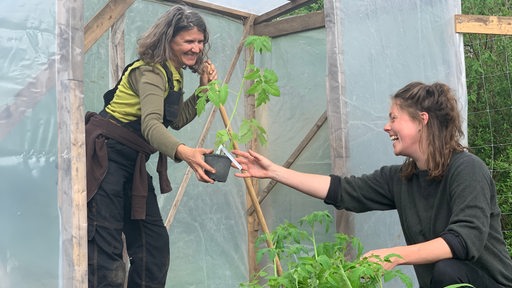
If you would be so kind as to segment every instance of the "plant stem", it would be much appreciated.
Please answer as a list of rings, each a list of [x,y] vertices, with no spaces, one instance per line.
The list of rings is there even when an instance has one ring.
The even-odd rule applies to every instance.
[[[343,287],[352,288],[352,287],[343,268],[341,267],[342,280],[341,287]]]
[[[315,259],[318,259],[318,256],[316,242],[314,229],[314,225],[312,225],[312,236],[311,238],[314,250]]]
[[[234,108],[229,119],[228,125],[229,126],[225,128],[227,129],[231,126],[231,122],[236,112],[236,107],[238,107],[239,100],[240,100],[243,89],[244,79],[242,79],[242,84],[240,86],[238,94],[237,92],[237,97],[235,103],[235,110]]]

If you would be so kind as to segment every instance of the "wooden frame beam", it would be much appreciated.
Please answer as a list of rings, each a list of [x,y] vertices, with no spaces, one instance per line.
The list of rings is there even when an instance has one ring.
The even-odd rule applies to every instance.
[[[455,32],[460,33],[492,34],[503,35],[512,35],[512,17],[496,16],[468,15],[455,14]]]
[[[319,11],[315,12],[312,12],[306,15],[294,16],[270,22],[266,22],[258,24],[254,26],[254,35],[265,35],[271,37],[277,37],[294,33],[316,29],[325,27],[325,16],[323,11]]]
[[[110,0],[86,25],[84,28],[85,39],[84,40],[84,52],[88,50],[121,16],[123,16],[127,9],[133,4],[135,0]]]
[[[188,6],[208,11],[213,12],[230,18],[239,19],[243,19],[248,18],[253,14],[246,12],[214,4],[205,1],[195,0],[163,0],[160,2],[168,2],[178,4],[184,4]]]
[[[290,2],[279,7],[275,9],[256,17],[255,22],[255,24],[263,23],[264,22],[271,21],[279,17],[309,4],[315,1],[316,0],[297,0]]]

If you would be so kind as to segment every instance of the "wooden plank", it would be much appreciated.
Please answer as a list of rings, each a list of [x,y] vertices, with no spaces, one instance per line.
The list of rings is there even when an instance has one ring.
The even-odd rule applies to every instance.
[[[255,24],[271,21],[281,16],[293,11],[310,4],[314,2],[316,0],[295,0],[297,1],[290,2],[270,11],[259,16],[255,19]]]
[[[512,35],[512,17],[496,16],[470,15],[467,15],[455,14],[455,31],[458,33],[466,33],[487,34]]]
[[[84,43],[84,52],[88,51],[88,50],[121,16],[123,16],[127,9],[133,4],[135,0],[110,0],[87,24],[84,29],[85,38]]]
[[[191,7],[200,9],[218,14],[231,18],[238,19],[242,20],[249,17],[254,14],[234,9],[219,5],[213,4],[209,2],[197,0],[165,0],[162,2],[167,2],[179,4],[185,4]]]
[[[265,35],[271,37],[277,37],[289,34],[310,30],[321,28],[325,27],[325,17],[323,11],[318,11],[304,15],[294,16],[271,22],[266,22],[254,25],[254,35]]]
[[[75,51],[80,51],[83,46],[83,8],[82,1],[57,0],[56,21],[56,60],[55,64],[56,76],[56,92],[58,135],[58,188],[58,203],[60,219],[60,265],[59,282],[62,287],[87,287],[87,209],[85,159],[85,133],[83,107],[83,54]]]

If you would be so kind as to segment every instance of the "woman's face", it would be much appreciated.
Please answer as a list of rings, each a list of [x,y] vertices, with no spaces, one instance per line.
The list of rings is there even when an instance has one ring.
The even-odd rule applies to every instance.
[[[409,157],[416,161],[418,166],[421,166],[421,161],[426,158],[425,151],[422,152],[420,148],[421,134],[424,126],[416,120],[412,119],[407,112],[401,110],[394,102],[391,106],[389,114],[389,120],[384,127],[384,131],[388,133],[393,144],[394,154]]]
[[[193,29],[189,30],[183,31],[178,34],[172,39],[170,44],[174,57],[173,61],[178,63],[173,63],[176,68],[180,68],[184,66],[192,66],[196,64],[197,59],[199,55],[202,51],[204,47],[204,34],[194,27]]]

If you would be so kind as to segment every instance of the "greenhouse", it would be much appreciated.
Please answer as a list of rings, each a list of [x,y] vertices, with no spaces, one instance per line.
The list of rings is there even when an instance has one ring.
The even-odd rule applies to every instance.
[[[301,171],[323,174],[358,175],[371,172],[382,165],[403,163],[403,158],[395,156],[388,135],[382,130],[388,119],[390,96],[410,81],[447,83],[457,93],[463,114],[467,111],[465,68],[462,35],[455,31],[455,15],[461,13],[461,1],[423,1],[419,0],[359,1],[324,0],[324,10],[298,15],[290,13],[315,1],[309,0],[262,0],[258,1],[214,0],[199,1],[115,0],[66,1],[62,0],[20,0],[0,2],[0,48],[3,61],[0,85],[0,175],[3,184],[0,196],[0,287],[87,287],[87,216],[84,115],[88,111],[100,111],[104,105],[103,94],[115,85],[125,66],[137,58],[137,39],[166,11],[179,3],[199,12],[208,25],[210,40],[209,58],[216,66],[220,81],[229,84],[230,98],[221,110],[209,105],[195,121],[173,134],[188,146],[214,149],[215,131],[225,127],[221,113],[230,113],[239,105],[231,127],[238,129],[244,116],[256,118],[266,130],[267,144],[253,142],[239,146],[241,150],[252,149],[280,164]],[[233,176],[234,167],[225,183],[206,184],[198,181],[186,164],[169,161],[168,175],[173,188],[171,193],[157,195],[161,213],[170,237],[170,264],[166,287],[193,287],[232,288],[248,281],[261,265],[256,258],[256,237],[271,231],[286,220],[293,223],[312,212],[326,210],[336,219],[325,239],[337,231],[358,237],[366,250],[403,244],[404,240],[396,211],[384,211],[355,214],[337,209],[269,180],[247,181]],[[241,87],[247,63],[274,70],[278,77],[280,96],[257,108],[251,95],[242,95],[239,104],[236,95]],[[271,40],[271,52],[260,54],[243,46],[248,35],[268,36]],[[198,85],[197,76],[185,69],[184,95],[191,95]],[[147,169],[156,176],[157,154],[147,162]],[[418,287],[412,267],[405,266],[400,268]],[[397,287],[394,281],[385,287]]]

